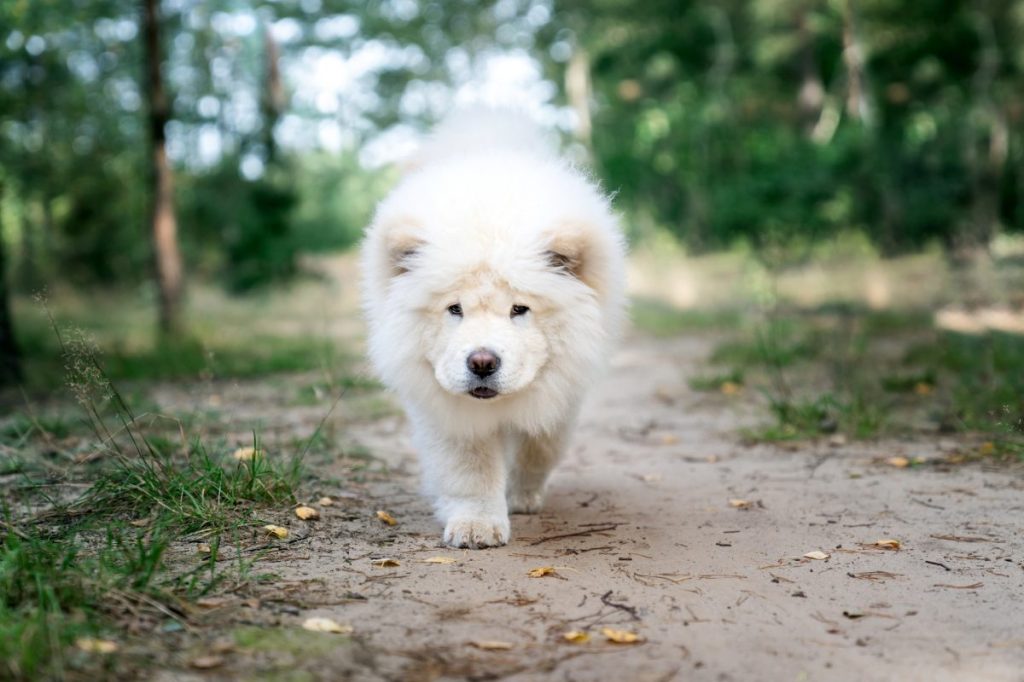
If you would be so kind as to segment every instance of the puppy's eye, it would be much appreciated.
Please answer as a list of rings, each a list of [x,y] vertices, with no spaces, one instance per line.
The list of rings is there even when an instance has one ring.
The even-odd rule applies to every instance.
[[[462,308],[460,304],[455,304],[448,306],[447,311],[452,315],[458,317],[463,317],[463,312]]]
[[[520,305],[513,305],[511,309],[511,317],[516,317],[521,316],[525,314],[530,310],[528,306]]]

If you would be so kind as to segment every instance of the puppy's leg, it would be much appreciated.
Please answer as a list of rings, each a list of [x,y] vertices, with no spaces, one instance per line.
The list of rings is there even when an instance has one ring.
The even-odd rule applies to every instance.
[[[478,548],[505,545],[511,535],[505,493],[507,477],[502,439],[498,436],[463,441],[446,438],[433,438],[427,447],[421,447],[424,478],[428,491],[434,495],[437,514],[445,525],[443,538],[446,543],[454,547]]]
[[[566,425],[555,432],[539,436],[525,436],[514,457],[509,476],[508,495],[508,506],[511,513],[536,514],[542,509],[544,498],[544,489],[550,472],[563,455],[568,439],[570,426]]]

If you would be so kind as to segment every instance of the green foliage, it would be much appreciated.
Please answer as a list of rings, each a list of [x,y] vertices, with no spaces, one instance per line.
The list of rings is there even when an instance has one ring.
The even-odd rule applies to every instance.
[[[984,245],[999,228],[1024,229],[1019,168],[1024,167],[1024,142],[1015,126],[1024,71],[1015,40],[1024,26],[1022,3],[921,2],[913,5],[885,0],[863,3],[762,0],[754,3],[585,1],[562,0],[553,25],[541,33],[557,47],[568,31],[590,62],[595,99],[593,151],[603,179],[618,195],[619,204],[664,226],[698,248],[723,247],[741,238],[757,245],[793,239],[811,240],[852,228],[863,230],[887,250],[914,248],[935,239],[951,245]],[[565,67],[556,60],[548,65],[553,76]]]

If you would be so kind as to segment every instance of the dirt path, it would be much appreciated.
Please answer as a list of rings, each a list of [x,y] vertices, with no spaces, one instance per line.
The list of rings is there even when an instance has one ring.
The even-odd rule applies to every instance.
[[[933,464],[899,470],[880,461],[896,455],[940,461],[948,444],[932,442],[802,446],[797,449],[742,445],[737,437],[746,400],[690,392],[685,385],[710,349],[705,341],[633,339],[617,357],[611,373],[588,403],[571,454],[553,477],[547,509],[537,517],[514,516],[511,545],[496,550],[462,551],[438,547],[440,529],[417,490],[415,458],[400,416],[347,426],[348,435],[388,464],[388,474],[369,474],[362,485],[345,483],[350,472],[318,468],[318,475],[337,477],[340,506],[330,507],[305,540],[266,567],[299,590],[301,607],[278,610],[273,621],[293,627],[309,616],[326,616],[355,627],[352,642],[325,650],[299,649],[286,656],[238,659],[225,676],[306,670],[316,679],[795,680],[807,679],[1024,680],[1024,485],[1018,469]],[[599,632],[605,626],[633,631],[646,639],[641,645],[609,644]],[[573,629],[589,631],[590,643],[568,643],[562,636]],[[400,521],[392,528],[374,519],[375,509],[386,509]],[[899,539],[900,551],[871,548],[880,539]],[[556,566],[556,575],[531,579],[528,570]],[[506,642],[508,650],[477,648],[479,641]],[[455,564],[423,563],[437,555],[457,559]],[[814,550],[830,555],[826,561],[803,558]],[[751,509],[737,509],[729,500],[747,500]],[[399,566],[379,567],[380,559],[395,559]]]

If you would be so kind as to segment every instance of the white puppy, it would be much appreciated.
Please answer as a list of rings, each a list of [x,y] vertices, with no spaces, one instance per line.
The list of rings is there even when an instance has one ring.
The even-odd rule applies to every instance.
[[[622,322],[624,306],[624,239],[606,198],[592,182],[553,153],[531,123],[513,114],[476,110],[455,115],[437,129],[402,180],[378,208],[363,245],[363,299],[369,327],[369,356],[383,382],[399,395],[409,415],[422,464],[425,489],[434,499],[448,545],[475,548],[506,544],[510,536],[509,512],[535,513],[541,508],[547,475],[563,453],[584,392],[602,368]]]

